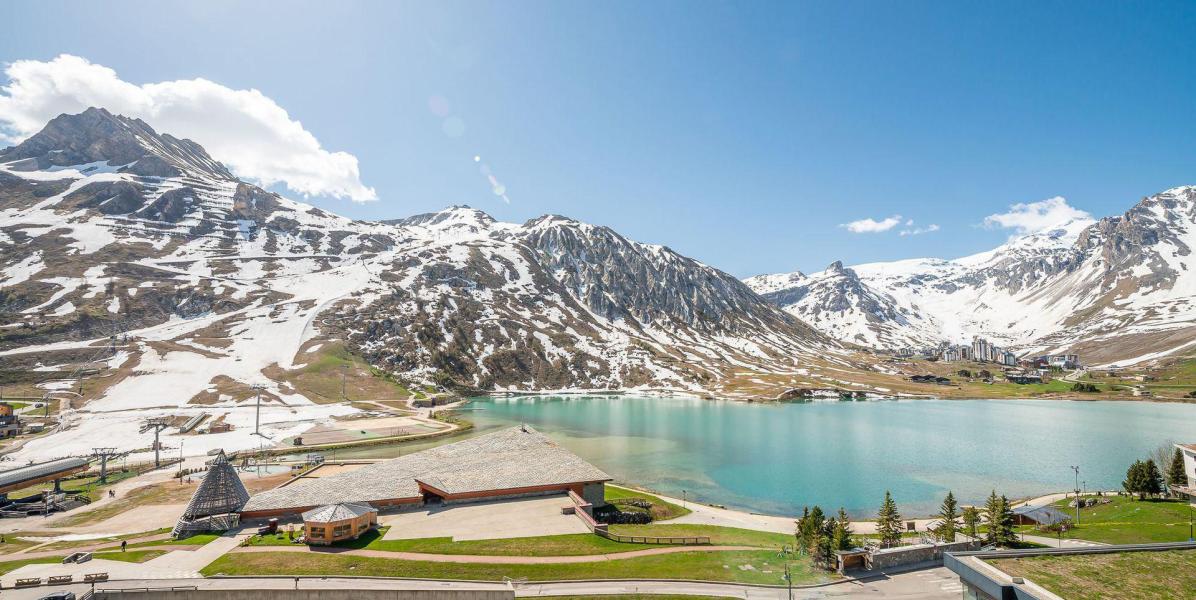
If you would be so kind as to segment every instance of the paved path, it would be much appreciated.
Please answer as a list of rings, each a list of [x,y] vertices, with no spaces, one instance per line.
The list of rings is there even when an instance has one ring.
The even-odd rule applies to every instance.
[[[788,600],[787,589],[735,584],[648,580],[552,582],[507,585],[491,582],[320,577],[298,578],[282,577],[278,578],[144,579],[129,579],[101,584],[96,589],[192,587],[204,590],[239,589],[270,590],[317,589],[382,589],[405,590],[483,590],[514,589],[516,597],[564,596],[621,594],[685,594],[742,598],[749,600]],[[834,599],[853,600],[957,600],[961,594],[959,580],[949,571],[942,567],[890,575],[879,575],[857,581],[836,583],[814,588],[794,588],[792,597],[797,600]],[[42,587],[18,590],[4,590],[5,597],[16,600],[37,599],[45,595],[51,588]],[[90,588],[84,585],[54,586],[53,591],[71,591],[80,594]]]
[[[115,492],[115,497],[111,497],[106,493],[102,494],[101,498],[85,506],[69,511],[54,513],[48,516],[34,516],[0,520],[0,533],[9,533],[23,531],[43,531],[48,527],[58,527],[58,522],[81,514],[85,514],[118,501],[125,497],[131,490],[145,486],[171,480],[178,469],[177,464],[118,482],[108,489]],[[71,533],[96,533],[97,537],[141,532],[158,527],[143,527],[129,531],[114,531],[105,533],[104,529],[98,527],[107,524],[103,522],[97,524],[69,527]],[[177,510],[173,515],[177,519]]]
[[[107,542],[100,546],[75,547],[46,550],[40,550],[28,552],[0,555],[0,561],[11,561],[37,558],[65,556],[77,552],[88,552],[95,553],[119,551],[119,544],[113,546],[111,542]],[[128,548],[128,552],[153,550],[176,551],[186,552],[197,550],[201,546],[180,544],[172,544],[170,545],[162,545],[132,548]]]
[[[699,503],[685,501],[653,492],[643,491],[691,510],[690,514],[666,521],[660,521],[661,524],[698,524],[730,527],[789,534],[794,533],[797,518],[759,514],[714,507]],[[1059,492],[1013,503],[1012,507],[1025,505],[1036,506],[1045,506],[1074,495],[1072,492]],[[869,534],[876,533],[876,521],[852,521],[851,526],[855,534]],[[904,519],[915,522],[915,531],[925,531],[937,521],[934,517],[923,519]],[[1076,548],[1103,544],[1081,540],[1073,540]],[[1116,491],[1102,492],[1107,495],[1116,495]],[[1051,538],[1051,546],[1055,546],[1055,539]],[[1026,536],[1028,540],[1035,536]],[[1065,540],[1064,546],[1069,547]]]
[[[757,546],[675,546],[606,554],[569,556],[510,556],[488,555],[462,555],[388,551],[367,549],[325,548],[302,545],[291,546],[252,546],[236,548],[232,553],[266,553],[279,552],[319,554],[346,554],[354,556],[417,561],[467,563],[508,564],[566,564],[599,562],[687,552],[750,551],[761,550]]]
[[[1060,539],[1055,537],[1024,534],[1019,536],[1026,541],[1042,544],[1049,547],[1078,548],[1090,548],[1110,545],[1105,543],[1074,539],[1064,538]]]
[[[221,556],[235,549],[253,534],[253,529],[229,532],[193,551],[171,552],[143,563],[150,567],[183,571],[198,574],[200,570]]]
[[[660,521],[659,524],[697,524],[730,527],[787,534],[794,534],[797,516],[790,517],[758,514],[711,506],[704,504],[674,498],[653,492],[644,491],[675,504],[681,505],[690,510],[689,514],[665,521]],[[876,532],[876,521],[851,521],[854,534],[868,534]],[[937,519],[907,519],[915,522],[916,531],[924,531]]]

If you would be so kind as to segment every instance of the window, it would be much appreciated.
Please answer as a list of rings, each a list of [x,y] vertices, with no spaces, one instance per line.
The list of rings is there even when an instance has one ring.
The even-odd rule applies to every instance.
[[[318,538],[324,537],[325,533],[325,527],[309,527],[309,537]]]
[[[352,533],[352,524],[343,524],[341,525],[337,525],[333,530],[333,537],[340,537]]]

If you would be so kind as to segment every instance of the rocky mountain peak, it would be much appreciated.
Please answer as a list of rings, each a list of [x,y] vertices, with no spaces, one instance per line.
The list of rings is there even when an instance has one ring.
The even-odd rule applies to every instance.
[[[224,166],[214,159],[199,145],[192,141],[158,133],[144,121],[113,114],[105,109],[92,107],[78,114],[63,114],[53,119],[39,132],[18,145],[0,151],[0,162],[10,163],[11,169],[27,171],[84,165],[96,168],[102,165],[119,171],[147,177],[173,177],[188,173],[230,180],[236,179]]]

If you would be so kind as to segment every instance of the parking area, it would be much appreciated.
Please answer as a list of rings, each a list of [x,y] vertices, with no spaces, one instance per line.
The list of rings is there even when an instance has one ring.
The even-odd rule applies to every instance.
[[[589,532],[578,516],[562,513],[562,508],[572,504],[565,495],[549,496],[436,507],[427,507],[415,512],[406,512],[379,517],[380,524],[390,526],[383,539],[407,539],[441,537],[452,537],[455,541],[468,540],[497,539],[583,533]]]

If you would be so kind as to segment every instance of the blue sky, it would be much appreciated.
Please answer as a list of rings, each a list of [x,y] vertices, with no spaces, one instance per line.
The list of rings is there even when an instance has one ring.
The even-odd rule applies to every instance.
[[[848,264],[923,256],[953,257],[992,248],[1014,231],[980,224],[1011,205],[1064,196],[1068,205],[1098,217],[1121,213],[1144,195],[1196,181],[1196,3],[714,2],[579,2],[61,3],[42,1],[0,5],[0,62],[50,61],[65,53],[114,70],[121,80],[137,85],[202,78],[234,90],[256,89],[282,108],[327,151],[356,156],[360,182],[378,196],[367,203],[319,194],[308,201],[348,216],[370,219],[393,218],[465,203],[512,222],[554,212],[612,227],[635,240],[664,244],[739,276],[798,269],[812,271],[840,259]],[[854,233],[841,225],[866,218],[879,221],[901,214],[900,224],[880,233]],[[504,186],[509,204],[494,193],[482,165]],[[934,224],[938,231],[901,236]]]

